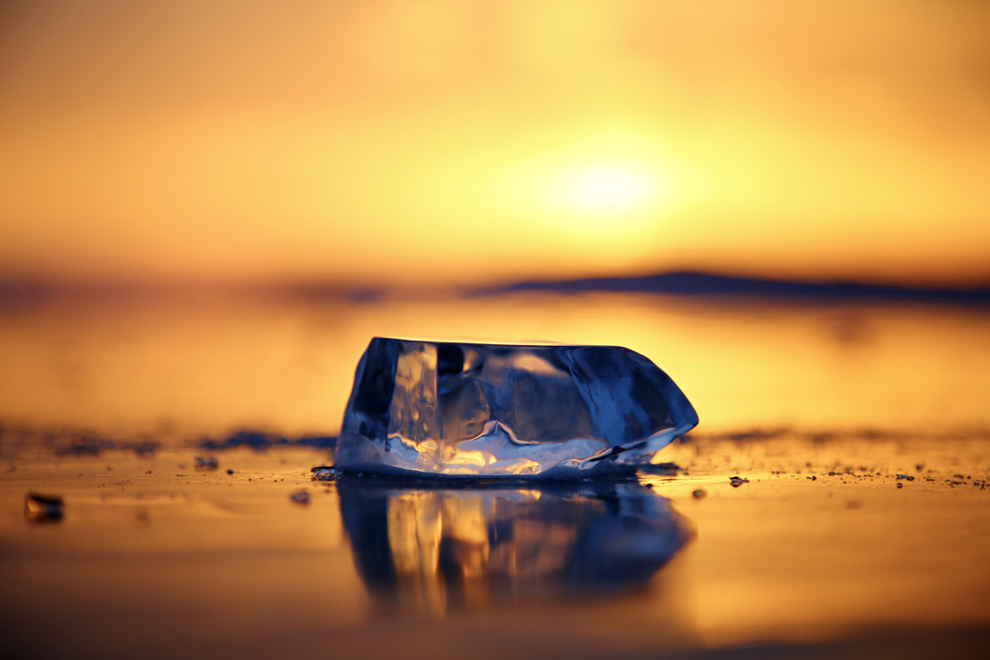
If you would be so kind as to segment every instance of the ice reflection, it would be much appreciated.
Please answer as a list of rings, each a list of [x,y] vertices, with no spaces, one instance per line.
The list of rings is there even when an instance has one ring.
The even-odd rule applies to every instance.
[[[356,566],[380,610],[397,609],[441,616],[452,610],[483,608],[497,603],[570,598],[627,592],[644,588],[652,576],[682,548],[692,535],[686,520],[672,509],[670,502],[635,482],[445,489],[372,484],[347,477],[338,483],[342,518],[352,547]]]

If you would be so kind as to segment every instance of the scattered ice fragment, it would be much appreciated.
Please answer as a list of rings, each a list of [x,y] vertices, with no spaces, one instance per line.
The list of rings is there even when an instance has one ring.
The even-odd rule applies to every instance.
[[[59,496],[50,496],[33,493],[29,493],[25,498],[25,515],[26,519],[32,522],[54,522],[63,520],[63,511],[64,507],[62,498]]]
[[[692,492],[692,496],[696,499],[701,499],[705,498],[707,493],[704,489],[697,489]]]
[[[657,451],[698,424],[698,416],[688,400],[668,376],[644,356],[622,347],[478,344],[374,338],[358,364],[337,447],[335,467],[350,472],[409,473],[463,477],[481,476],[582,478],[593,472],[625,471],[648,464]]]
[[[290,496],[291,501],[300,504],[308,504],[310,499],[307,491],[302,490],[294,493]]]
[[[334,481],[339,477],[339,472],[334,468],[323,466],[318,467],[311,468],[312,476],[311,480],[324,481]]]
[[[215,470],[219,467],[218,459],[214,457],[195,457],[195,470]]]
[[[896,476],[896,480],[903,480],[912,481],[916,478],[914,476],[901,474],[897,474]]]
[[[749,483],[748,479],[737,476],[730,477],[730,483],[732,487],[737,488],[744,483]]]

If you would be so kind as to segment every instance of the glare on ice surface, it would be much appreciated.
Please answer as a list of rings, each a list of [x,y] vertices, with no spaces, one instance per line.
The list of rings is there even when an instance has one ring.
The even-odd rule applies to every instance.
[[[699,423],[695,410],[674,382],[647,358],[627,348],[609,346],[523,345],[482,344],[374,338],[359,362],[338,443],[335,467],[345,470],[372,472],[401,472],[454,476],[514,476],[577,477],[648,461],[657,451]]]

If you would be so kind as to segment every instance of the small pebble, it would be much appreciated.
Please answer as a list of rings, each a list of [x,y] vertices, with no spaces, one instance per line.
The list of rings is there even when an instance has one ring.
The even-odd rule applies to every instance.
[[[903,488],[903,483],[898,482],[896,485],[896,486],[898,489]]]
[[[309,504],[309,493],[303,490],[293,493],[289,498],[294,502],[300,504]]]
[[[744,483],[749,483],[749,480],[738,476],[734,476],[730,478],[730,483],[732,487],[737,488]]]
[[[234,471],[231,469],[227,469],[226,472],[229,476],[230,475],[234,474]]]
[[[692,492],[692,496],[696,499],[702,499],[706,497],[706,491],[703,489],[697,489]]]

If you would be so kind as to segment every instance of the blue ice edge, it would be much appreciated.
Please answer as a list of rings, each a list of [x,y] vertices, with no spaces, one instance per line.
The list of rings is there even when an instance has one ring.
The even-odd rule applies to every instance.
[[[505,474],[482,475],[474,474],[446,474],[404,469],[376,463],[365,463],[340,468],[324,465],[312,468],[314,475],[324,472],[325,477],[314,476],[314,480],[334,481],[338,479],[373,480],[384,486],[392,485],[403,486],[413,485],[426,488],[442,488],[454,486],[481,486],[502,487],[517,484],[570,484],[616,482],[635,480],[642,474],[674,476],[683,469],[675,463],[634,463],[618,464],[610,461],[590,470],[563,466],[551,468],[540,473],[519,475]]]
[[[463,484],[472,484],[498,481],[499,484],[551,482],[580,482],[586,480],[621,480],[634,478],[640,465],[634,464],[620,464],[612,462],[601,463],[593,468],[586,469],[564,466],[556,466],[535,474],[448,474],[405,469],[385,464],[368,462],[332,468],[343,476],[350,477],[365,477],[393,479],[409,483],[430,483],[440,485],[456,483]]]
[[[655,464],[644,462],[618,463],[613,459],[616,455],[645,446],[651,440],[656,441],[655,437],[613,448],[607,453],[583,462],[593,462],[593,466],[584,468],[558,465],[536,473],[508,474],[501,473],[483,474],[456,474],[407,469],[377,462],[365,462],[348,464],[341,466],[327,466],[322,469],[331,469],[341,476],[382,478],[404,482],[431,483],[439,486],[454,483],[467,484],[495,482],[499,484],[553,482],[574,482],[608,480],[622,480],[635,478],[639,471]],[[675,429],[669,429],[659,435],[669,436],[663,446],[667,445],[696,426],[698,420],[695,416],[695,423]],[[671,463],[661,464],[664,471],[674,472],[681,468]],[[314,473],[321,468],[313,468]]]

